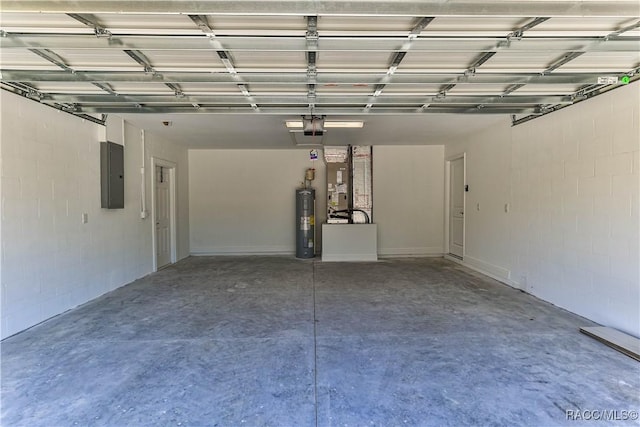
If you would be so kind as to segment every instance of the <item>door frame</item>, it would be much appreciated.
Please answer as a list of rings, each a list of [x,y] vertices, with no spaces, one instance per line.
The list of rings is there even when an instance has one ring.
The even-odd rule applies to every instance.
[[[151,209],[152,231],[152,263],[154,272],[158,270],[157,249],[157,239],[156,222],[157,212],[156,201],[157,197],[156,192],[156,173],[155,171],[157,166],[163,167],[167,169],[170,181],[169,188],[170,195],[169,200],[170,205],[169,209],[170,219],[169,223],[170,229],[170,264],[177,262],[176,234],[176,163],[155,157],[151,157]]]
[[[461,261],[457,258],[450,256],[450,224],[451,180],[451,162],[461,159],[463,160],[463,177],[464,185],[466,185],[467,179],[467,173],[466,168],[467,162],[466,157],[466,152],[454,155],[445,159],[446,160],[445,171],[445,207],[444,230],[444,247],[445,257],[456,261]],[[463,238],[463,254],[462,256],[463,260],[466,253],[466,212],[466,193],[466,189],[463,193],[463,210],[465,213],[463,216]]]

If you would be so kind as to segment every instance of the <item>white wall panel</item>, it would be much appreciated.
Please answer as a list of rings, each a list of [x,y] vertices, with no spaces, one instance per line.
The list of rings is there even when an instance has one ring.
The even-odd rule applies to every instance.
[[[444,217],[444,146],[374,146],[373,157],[373,204],[374,220],[378,225],[378,250],[380,255],[410,256],[439,255],[443,254],[444,237],[443,233]]]
[[[108,129],[3,91],[0,94],[2,106],[1,161],[2,217],[1,221],[2,239],[1,269],[2,273],[1,334],[4,338],[125,284],[150,272],[152,267],[151,220],[140,220],[140,167],[142,156],[140,145],[140,131],[114,117],[109,119]],[[125,129],[125,210],[100,209],[100,155],[99,142],[107,136],[121,143],[123,125]],[[178,258],[188,256],[188,169],[186,149],[147,135],[147,157],[159,156],[178,163]],[[88,223],[82,224],[82,213],[88,213]]]
[[[295,189],[300,186],[307,168],[316,168],[316,180],[311,183],[316,190],[316,240],[320,242],[320,224],[325,218],[324,164],[320,159],[312,162],[309,158],[309,149],[291,149],[287,150],[189,150],[190,181],[189,186],[191,245],[191,254],[295,253]]]
[[[190,209],[191,253],[200,254],[294,253],[295,248],[295,205],[294,190],[303,178],[304,171],[309,167],[316,167],[316,181],[312,184],[317,191],[317,240],[320,241],[320,225],[325,219],[325,169],[322,161],[310,162],[308,150],[302,149],[285,150],[190,150]],[[444,150],[442,146],[375,146],[373,152],[373,217],[378,226],[378,247],[380,255],[418,255],[441,254],[443,243],[443,158]]]
[[[638,249],[640,238],[638,204],[640,175],[637,164],[640,147],[640,94],[636,83],[514,127],[506,121],[501,128],[493,128],[446,148],[446,157],[466,151],[470,191],[467,199],[493,210],[485,216],[468,208],[467,227],[467,253],[469,257],[505,271],[502,280],[557,305],[601,323],[640,336],[640,257]],[[510,214],[499,213],[498,204],[505,200],[511,203]],[[508,152],[511,158],[506,163],[503,158]]]

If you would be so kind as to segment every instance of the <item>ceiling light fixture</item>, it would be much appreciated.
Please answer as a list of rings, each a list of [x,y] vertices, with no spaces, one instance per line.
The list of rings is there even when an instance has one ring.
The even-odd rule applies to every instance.
[[[324,121],[324,128],[363,128],[365,122],[361,121]],[[303,122],[300,120],[287,120],[285,123],[286,127],[290,129],[299,129],[303,128]]]

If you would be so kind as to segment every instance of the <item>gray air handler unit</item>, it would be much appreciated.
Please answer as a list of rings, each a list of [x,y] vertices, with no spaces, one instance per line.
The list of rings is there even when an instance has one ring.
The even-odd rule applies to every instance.
[[[296,189],[296,258],[313,258],[315,255],[315,190],[310,187],[310,183],[315,177],[315,169],[307,169],[305,176],[305,181],[304,188]]]
[[[322,261],[377,261],[377,225],[372,222],[372,146],[341,146],[334,147],[324,146],[324,153],[327,176],[327,223],[322,224]]]

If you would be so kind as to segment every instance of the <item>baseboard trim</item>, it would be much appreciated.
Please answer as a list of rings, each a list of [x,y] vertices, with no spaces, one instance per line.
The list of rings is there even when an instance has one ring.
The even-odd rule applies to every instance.
[[[378,255],[382,257],[442,257],[444,252],[442,247],[425,247],[403,248],[380,248],[379,246]]]
[[[494,279],[509,286],[517,289],[521,289],[520,284],[510,279],[510,270],[497,266],[467,255],[462,260],[445,253],[444,258],[457,263]]]
[[[445,255],[441,252],[439,253],[430,253],[426,254],[422,253],[408,254],[393,254],[383,253],[379,254],[379,259],[383,259],[406,258],[441,258]]]
[[[201,251],[203,252],[197,251],[199,252],[191,252],[190,256],[198,257],[201,256],[291,256],[295,255],[295,252],[287,251],[210,251]]]

